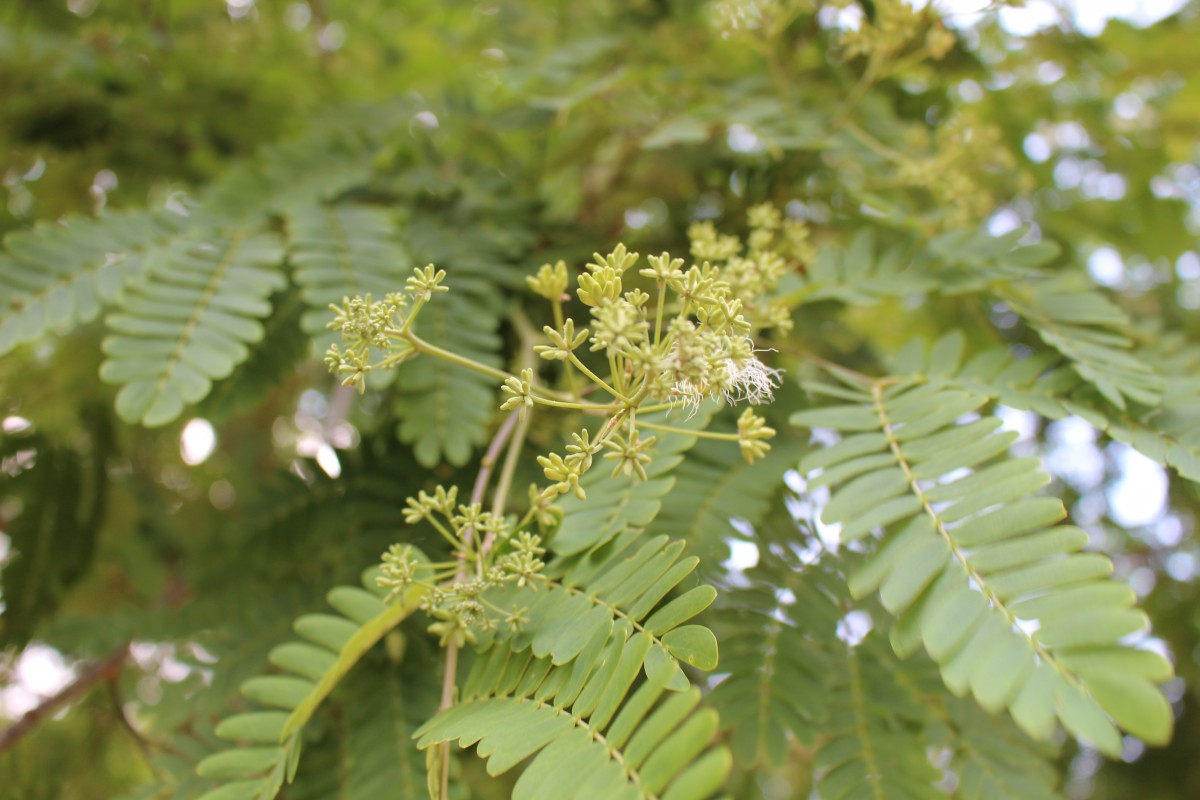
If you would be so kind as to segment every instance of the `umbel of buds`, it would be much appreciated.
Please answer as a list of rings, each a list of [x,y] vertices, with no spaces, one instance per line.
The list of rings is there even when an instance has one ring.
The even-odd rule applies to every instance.
[[[751,463],[767,455],[775,431],[751,408],[744,409],[733,432],[701,430],[695,422],[682,429],[670,424],[670,413],[681,411],[690,420],[704,405],[769,403],[781,373],[763,361],[756,340],[766,329],[790,327],[790,313],[778,290],[781,277],[812,256],[805,226],[765,204],[749,210],[750,233],[746,241],[718,233],[711,223],[697,223],[689,229],[691,263],[665,252],[644,259],[621,244],[605,255],[599,253],[574,276],[564,261],[544,265],[526,280],[533,293],[549,302],[554,322],[539,334],[518,330],[530,349],[516,376],[441,348],[418,335],[420,312],[444,287],[445,272],[430,265],[414,271],[402,292],[345,299],[328,326],[342,333],[342,345],[331,347],[326,359],[330,369],[361,392],[371,371],[396,367],[413,357],[434,357],[493,377],[500,390],[499,410],[513,414],[499,429],[480,475],[487,475],[511,433],[491,512],[483,508],[487,480],[478,481],[469,503],[461,503],[454,487],[408,499],[404,515],[408,524],[428,524],[449,546],[454,560],[432,564],[409,545],[395,545],[383,556],[379,584],[397,597],[416,585],[425,589],[423,604],[434,621],[431,628],[444,643],[462,644],[499,625],[517,631],[525,619],[524,609],[499,609],[488,600],[490,589],[509,583],[537,587],[543,579],[542,542],[555,531],[564,514],[555,503],[565,493],[585,502],[592,468],[602,459],[612,480],[647,480],[654,461],[654,448],[667,436],[703,437],[736,443],[743,458]],[[550,452],[536,457],[547,484],[530,486],[527,511],[521,518],[502,514],[530,416],[548,409],[573,415],[579,423],[562,453]],[[566,312],[574,300],[585,312],[573,317]]]

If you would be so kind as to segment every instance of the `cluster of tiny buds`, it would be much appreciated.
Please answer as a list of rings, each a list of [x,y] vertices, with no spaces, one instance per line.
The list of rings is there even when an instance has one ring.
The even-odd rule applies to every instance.
[[[941,124],[931,142],[922,142],[917,145],[930,148],[929,156],[911,158],[900,165],[899,176],[905,183],[929,192],[943,211],[945,227],[963,227],[981,219],[995,206],[995,199],[982,185],[980,178],[985,175],[1008,175],[1016,165],[1009,150],[1003,146],[1001,131],[993,125],[984,123],[969,114],[957,113]]]
[[[923,46],[926,53],[934,59],[941,59],[952,49],[956,41],[954,33],[948,30],[931,8],[915,9],[908,0],[876,0],[873,20],[862,19],[858,26],[846,28],[841,39],[848,56],[866,55],[895,56],[916,42]]]
[[[424,520],[430,522],[438,533],[450,539],[459,559],[449,564],[432,564],[410,544],[394,544],[382,556],[377,585],[390,591],[385,601],[390,602],[417,585],[425,590],[420,602],[421,608],[434,620],[429,629],[444,645],[452,641],[460,645],[475,641],[478,633],[502,625],[516,633],[527,620],[525,608],[500,609],[488,600],[487,590],[511,583],[536,589],[542,579],[544,549],[541,536],[526,529],[512,533],[510,521],[481,510],[479,504],[456,505],[457,489],[440,487],[431,495],[423,492],[407,500],[406,519],[411,525]],[[479,546],[482,533],[494,536],[494,546],[487,548]]]
[[[430,629],[444,643],[463,644],[499,625],[518,631],[526,620],[524,608],[500,609],[490,602],[488,590],[506,584],[537,587],[543,579],[543,536],[555,531],[564,514],[555,502],[564,493],[587,499],[583,479],[598,457],[612,464],[611,476],[648,480],[654,445],[667,433],[735,441],[747,463],[765,457],[775,431],[749,407],[740,415],[736,434],[676,428],[666,424],[670,410],[682,407],[694,414],[705,400],[756,405],[770,401],[781,374],[761,361],[753,337],[766,328],[790,326],[789,311],[776,292],[781,278],[813,257],[806,226],[767,204],[750,209],[748,241],[719,233],[710,222],[698,222],[689,228],[691,264],[666,252],[650,257],[639,270],[640,255],[619,244],[609,255],[596,254],[574,281],[574,298],[588,310],[587,327],[564,313],[564,305],[572,300],[572,274],[564,262],[543,265],[528,281],[533,292],[553,303],[555,325],[544,327],[545,343],[533,347],[540,360],[558,365],[561,388],[550,388],[533,366],[509,376],[421,340],[412,330],[414,320],[433,295],[444,290],[445,273],[430,266],[415,270],[403,293],[387,294],[382,301],[347,297],[328,326],[343,333],[343,346],[329,349],[329,367],[362,391],[369,370],[395,366],[421,352],[501,378],[502,411],[515,412],[522,422],[541,404],[601,417],[599,429],[573,432],[564,452],[537,457],[549,485],[529,487],[529,509],[522,520],[483,510],[481,502],[460,503],[457,489],[440,487],[407,499],[403,514],[407,524],[428,523],[447,544],[454,560],[432,564],[410,545],[395,545],[383,555],[379,583],[394,599],[413,587],[423,587],[422,607],[434,619]]]
[[[423,268],[416,268],[406,282],[405,292],[390,292],[380,301],[374,301],[370,295],[343,298],[342,306],[330,305],[335,317],[325,327],[342,333],[342,346],[333,343],[326,352],[325,361],[330,371],[342,377],[343,385],[356,387],[360,393],[365,392],[366,375],[374,369],[395,367],[416,353],[410,334],[411,328],[423,306],[437,293],[447,292],[448,288],[442,285],[446,272],[429,265]],[[373,352],[381,352],[385,355],[381,361],[372,362]]]
[[[786,217],[777,208],[766,203],[749,210],[750,235],[745,243],[736,236],[720,234],[710,222],[697,222],[688,229],[694,263],[685,269],[685,260],[665,253],[649,257],[636,274],[647,283],[630,287],[628,274],[642,258],[621,244],[608,255],[596,254],[576,282],[575,296],[589,311],[589,328],[568,317],[543,329],[548,343],[533,348],[542,359],[562,364],[563,371],[577,370],[613,400],[607,420],[595,435],[586,428],[572,434],[565,454],[550,453],[537,458],[549,485],[532,497],[545,506],[564,493],[586,499],[583,479],[598,452],[613,463],[612,476],[632,476],[645,481],[658,436],[644,432],[670,430],[668,426],[648,422],[642,411],[682,407],[694,415],[706,399],[755,405],[771,401],[781,373],[760,361],[752,335],[765,328],[790,326],[790,312],[773,296],[781,278],[797,265],[812,260],[813,251],[804,222]],[[737,434],[715,434],[736,442],[748,463],[764,457],[775,431],[749,408],[739,420]],[[569,299],[570,273],[562,261],[545,265],[527,279],[534,292],[555,304],[556,318],[561,318],[561,304]],[[504,383],[502,409],[524,414],[538,403],[534,370],[527,368]],[[578,353],[585,344],[609,362],[607,381],[586,367]]]

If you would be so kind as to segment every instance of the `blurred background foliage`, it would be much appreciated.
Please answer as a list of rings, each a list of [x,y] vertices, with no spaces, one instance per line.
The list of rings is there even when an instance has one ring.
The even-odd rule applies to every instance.
[[[1148,341],[1170,329],[1200,334],[1200,58],[1200,2],[1175,3],[1161,19],[1114,18],[1085,30],[1066,4],[943,3],[945,20],[923,23],[924,40],[902,42],[881,62],[854,51],[852,31],[895,3],[788,0],[552,0],[425,3],[394,0],[10,0],[0,11],[0,234],[74,214],[103,216],[124,208],[187,208],[206,192],[241,197],[235,176],[262,146],[352,124],[371,148],[363,177],[348,178],[345,187],[365,200],[394,203],[415,229],[413,260],[433,259],[462,235],[506,266],[491,276],[510,313],[522,275],[546,260],[580,261],[620,238],[642,252],[686,248],[682,234],[692,219],[715,219],[726,230],[740,225],[747,207],[770,199],[811,223],[814,248],[843,244],[864,224],[902,236],[981,226],[995,235],[1018,229],[1063,248],[1056,264],[1080,266],[1115,295]],[[382,394],[351,408],[312,355],[298,298],[289,289],[276,299],[264,347],[185,419],[154,430],[120,424],[112,413],[114,389],[98,381],[100,322],[11,351],[0,362],[0,531],[37,509],[39,553],[21,553],[0,533],[3,715],[15,718],[76,673],[117,654],[124,665],[0,757],[0,787],[12,798],[115,797],[154,777],[160,788],[135,797],[191,797],[194,758],[212,748],[211,724],[299,613],[313,609],[328,586],[357,579],[400,528],[398,498],[424,485],[425,469],[394,433],[399,422]],[[1167,688],[1179,715],[1174,743],[1160,750],[1131,746],[1122,764],[1065,745],[1057,762],[1065,795],[1077,799],[1200,797],[1196,684],[1200,667],[1196,488],[1074,418],[1041,426],[1034,415],[1009,413],[1027,451],[1044,454],[1065,500],[1134,586],[1175,659],[1180,680]],[[848,311],[830,301],[805,305],[789,344],[874,374],[902,340],[957,325],[981,338],[989,320],[1017,347],[1033,336],[1008,307],[930,294]],[[802,759],[779,774],[740,774],[738,796],[801,797],[810,778]],[[335,756],[318,751],[301,768],[319,779],[287,797],[322,796],[319,776]],[[432,470],[439,480],[469,481],[478,452]],[[336,713],[352,714],[378,686],[347,690]],[[340,181],[337,165],[300,162],[315,182]],[[486,797],[476,764],[464,761],[465,781]],[[395,678],[409,687],[432,678],[416,673]],[[535,447],[560,437],[544,429]]]

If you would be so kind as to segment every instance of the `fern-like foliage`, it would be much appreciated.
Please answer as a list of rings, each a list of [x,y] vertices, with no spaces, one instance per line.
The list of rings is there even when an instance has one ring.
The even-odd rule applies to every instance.
[[[300,756],[302,729],[320,704],[367,651],[387,635],[415,608],[419,598],[412,592],[401,602],[387,607],[376,593],[353,587],[337,587],[327,597],[339,614],[309,614],[296,619],[295,630],[305,641],[285,643],[270,652],[271,663],[287,674],[254,677],[242,685],[245,698],[269,709],[238,714],[222,721],[215,731],[219,737],[238,743],[235,747],[207,757],[197,765],[197,774],[227,782],[205,794],[201,800],[267,800],[276,796],[282,786],[295,775]]]
[[[832,680],[840,648],[835,633],[839,613],[833,599],[844,590],[840,577],[817,566],[804,567],[789,557],[776,564],[761,565],[746,574],[752,585],[723,592],[721,609],[715,616],[714,625],[722,646],[721,671],[729,673],[710,694],[707,701],[720,712],[722,729],[730,731],[730,745],[738,765],[748,769],[765,763],[778,769],[786,764],[792,747],[798,743],[812,747],[815,735],[827,728]]]
[[[573,495],[563,497],[559,503],[565,517],[550,543],[551,548],[560,555],[571,556],[601,547],[620,534],[643,528],[656,519],[663,506],[663,498],[675,487],[676,477],[671,473],[684,459],[683,454],[696,444],[696,437],[675,433],[660,435],[655,446],[655,458],[647,468],[647,481],[624,475],[611,477],[602,470],[591,470],[581,482],[587,493],[587,500],[580,500]],[[711,419],[714,409],[713,404],[705,404],[695,415],[685,420],[672,421],[676,427],[699,430]],[[663,419],[666,415],[655,413],[644,416],[649,421]]]
[[[1130,327],[1129,320],[1121,309],[1099,292],[1084,289],[1069,280],[1038,281],[1012,290],[1008,302],[1035,328],[1042,339],[1069,359],[1075,371],[1118,409],[1125,409],[1128,401],[1151,407],[1159,404],[1165,387],[1162,377],[1143,359],[1133,352],[1133,343],[1128,334]]]
[[[718,724],[715,711],[693,712],[700,698],[679,666],[681,662],[707,671],[717,665],[717,642],[710,629],[686,623],[712,603],[717,591],[707,585],[695,586],[664,602],[672,591],[683,587],[699,561],[695,556],[680,559],[685,543],[631,529],[599,548],[551,566],[549,578],[536,587],[508,587],[489,597],[489,604],[501,609],[524,607],[525,624],[515,632],[496,625],[495,634],[480,638],[480,652],[463,688],[463,702],[430,721],[421,731],[421,748],[456,739],[465,747],[478,741],[490,774],[499,774],[537,754],[516,785],[513,797],[572,796],[560,790],[565,780],[575,792],[585,787],[590,797],[705,797],[717,789],[731,767],[727,750],[707,748]]]
[[[624,648],[633,634],[644,637],[648,643],[643,658],[648,676],[669,668],[675,659],[707,671],[717,665],[717,642],[710,630],[698,625],[684,625],[713,602],[717,591],[709,585],[694,586],[658,608],[666,596],[686,581],[700,561],[696,556],[680,558],[686,543],[663,536],[649,537],[634,535],[619,538],[603,551],[603,561],[553,570],[557,573],[534,591],[532,587],[506,587],[489,599],[498,608],[525,607],[528,620],[515,634],[500,627],[489,645],[503,644],[517,654],[529,648],[536,658],[549,657],[556,667],[570,663],[581,680],[612,647]],[[679,672],[669,688],[686,688],[686,678]]]
[[[830,685],[832,712],[823,726],[815,760],[818,793],[821,798],[862,797],[945,797],[947,792],[962,800],[1059,800],[1057,773],[1052,762],[1057,747],[1032,741],[1010,720],[987,713],[969,700],[945,696],[935,663],[920,655],[901,661],[881,642],[887,635],[887,620],[880,620],[882,630],[872,631],[862,642],[850,647],[839,641],[831,647],[837,667]]]
[[[252,159],[237,169],[229,170],[204,193],[199,215],[204,224],[219,227],[257,222],[270,215],[332,199],[351,188],[364,184],[372,173],[377,154],[395,131],[406,123],[414,109],[409,101],[402,99],[372,107],[343,107],[315,124],[300,136],[265,147]]]
[[[877,253],[874,235],[870,229],[862,229],[853,236],[847,246],[829,245],[822,248],[792,296],[799,302],[815,302],[823,300],[836,300],[846,303],[876,304],[885,298],[914,292],[935,290],[940,284],[934,274],[914,274],[904,248],[896,245]]]
[[[727,539],[735,533],[730,520],[752,525],[760,521],[771,507],[771,499],[780,492],[783,472],[794,464],[795,455],[786,443],[776,443],[766,457],[749,464],[739,458],[732,458],[728,443],[700,439],[674,471],[675,482],[670,495],[690,499],[666,504],[653,524],[656,531],[688,542],[690,551],[699,555],[703,564],[716,565],[728,558],[729,549]]]
[[[216,383],[196,410],[197,415],[219,422],[260,403],[273,392],[279,392],[297,372],[299,364],[311,355],[312,338],[301,329],[301,321],[306,306],[293,288],[272,297],[273,313],[263,322],[264,334],[245,361],[235,367],[228,377]]]
[[[330,317],[328,305],[340,303],[347,296],[372,294],[376,299],[401,289],[411,272],[411,260],[395,240],[395,225],[390,214],[382,208],[347,204],[304,206],[291,210],[286,217],[290,262],[295,270],[294,279],[301,289],[301,296],[310,309],[302,319],[302,328],[315,339],[318,351],[323,351],[337,336],[324,328]]]
[[[432,719],[417,732],[421,749],[456,739],[463,748],[478,743],[478,755],[487,758],[488,774],[498,775],[533,757],[514,787],[513,798],[562,797],[647,798],[678,800],[709,797],[721,786],[732,765],[729,751],[710,744],[719,724],[716,711],[701,707],[699,690],[669,691],[679,671],[676,665],[652,672],[642,683],[636,681],[653,646],[650,635],[639,631],[626,640],[624,635],[613,637],[593,664],[580,659],[570,670],[554,669],[550,658],[536,658],[531,651],[511,654],[500,648],[492,650],[501,657],[481,658],[469,674],[462,702]],[[630,628],[624,620],[617,627]]]
[[[153,756],[150,762],[156,776],[156,781],[143,784],[126,794],[121,795],[117,800],[192,800],[211,789],[213,782],[196,774],[195,764],[222,748],[224,743],[213,733],[211,725],[201,724],[171,735],[164,748]]]
[[[813,263],[803,276],[791,276],[784,288],[790,299],[798,303],[834,300],[851,305],[875,305],[886,299],[927,292],[951,295],[988,290],[993,282],[1020,280],[1035,274],[1035,270],[1058,254],[1057,247],[1047,244],[1020,246],[1023,231],[1016,231],[997,237],[976,231],[954,230],[918,243],[895,242],[879,246],[872,228],[862,228],[844,245],[832,243],[822,247]]]
[[[560,699],[611,706],[605,725],[638,675],[645,671],[647,684],[645,714],[663,691],[681,692],[690,686],[678,662],[709,670],[717,665],[717,643],[709,629],[686,623],[710,604],[716,595],[710,586],[696,586],[663,604],[664,598],[681,584],[697,566],[696,557],[679,559],[684,544],[657,537],[644,540],[633,536],[626,545],[641,544],[634,552],[612,548],[602,569],[568,572],[569,578],[545,580],[535,593],[532,586],[506,588],[489,595],[489,603],[498,608],[530,603],[524,614],[528,620],[519,632],[503,629],[481,637],[480,665],[466,681],[465,695],[480,696],[494,690],[492,667],[507,677],[521,678],[527,666],[538,673],[530,691],[546,679],[545,688]],[[302,727],[363,655],[415,609],[424,589],[411,589],[401,602],[386,607],[375,593],[342,586],[329,593],[329,601],[342,615],[307,615],[297,620],[295,630],[308,641],[285,644],[271,651],[270,662],[288,674],[250,679],[241,690],[248,699],[276,710],[243,713],[225,720],[217,729],[217,735],[240,743],[236,748],[210,756],[198,765],[199,775],[233,781],[205,796],[205,800],[272,798],[296,770]],[[676,779],[685,787],[709,774],[710,767]],[[729,764],[717,757],[716,761],[722,781]],[[670,769],[665,779],[673,779],[687,758]],[[630,716],[631,726],[642,717]]]
[[[147,251],[175,236],[185,223],[182,217],[165,212],[137,212],[117,212],[98,219],[75,217],[60,223],[41,223],[30,230],[11,233],[4,240],[6,255],[0,256],[0,356],[22,344],[38,340],[51,331],[60,332],[96,318],[103,308],[119,298],[127,281],[145,273]]]
[[[1154,684],[1170,677],[1170,665],[1161,655],[1122,644],[1126,637],[1146,628],[1145,614],[1131,607],[1135,596],[1127,586],[1106,580],[1113,566],[1102,554],[1079,552],[1088,541],[1085,531],[1055,524],[1066,515],[1058,499],[1030,496],[1049,481],[1036,458],[1010,459],[1005,454],[1015,435],[996,432],[999,419],[962,420],[987,402],[986,396],[898,379],[856,382],[848,378],[830,392],[856,402],[795,413],[795,425],[833,428],[848,436],[834,445],[811,452],[799,465],[810,477],[809,486],[836,486],[822,516],[826,522],[840,524],[842,541],[855,541],[884,526],[888,530],[880,549],[851,579],[850,588],[858,598],[878,589],[883,605],[899,618],[890,635],[898,654],[912,654],[922,643],[941,668],[945,684],[958,695],[971,691],[985,709],[1009,708],[1016,722],[1034,738],[1047,739],[1058,719],[1073,734],[1112,754],[1122,750],[1117,725],[1152,742],[1165,741],[1171,729],[1171,709]]]
[[[986,713],[967,699],[949,702],[946,718],[947,730],[952,734],[947,744],[952,753],[949,767],[957,779],[956,794],[965,800],[1006,800],[1011,797],[1026,800],[1057,800],[1062,797],[1056,786],[1058,779],[1057,771],[1049,759],[1056,753],[1054,747],[1032,741],[1009,721]]]
[[[165,424],[179,416],[185,407],[208,395],[214,379],[224,378],[250,354],[247,345],[261,339],[265,331],[260,321],[272,312],[268,296],[287,285],[277,266],[282,259],[282,244],[274,234],[242,232],[230,236],[179,243],[157,254],[145,280],[132,286],[119,311],[106,320],[113,333],[102,344],[108,357],[100,372],[103,380],[121,385],[115,408],[126,421],[152,426]]]
[[[1007,406],[1036,413],[1050,420],[1073,414],[1166,467],[1170,467],[1189,480],[1200,481],[1200,382],[1194,377],[1200,367],[1200,354],[1168,340],[1152,351],[1138,352],[1163,379],[1164,394],[1159,405],[1141,412],[1132,406],[1116,410],[1091,388],[1070,363],[1064,363],[1054,352],[1042,352],[1020,359],[1007,347],[984,350],[962,364],[966,342],[961,332],[952,331],[928,346],[921,338],[910,341],[890,360],[893,372],[941,386],[959,388],[986,395]]]
[[[22,510],[5,530],[14,553],[3,563],[3,613],[0,617],[0,646],[25,645],[42,619],[54,613],[68,590],[85,575],[96,550],[96,541],[105,517],[109,481],[106,460],[113,455],[115,442],[111,419],[104,410],[85,406],[84,418],[89,436],[86,456],[43,434],[32,433],[0,434],[0,461],[4,466],[5,500],[21,504]]]
[[[941,776],[929,761],[920,734],[929,721],[929,710],[906,684],[896,680],[887,658],[874,656],[879,647],[873,636],[857,647],[843,647],[834,673],[832,706],[829,719],[824,727],[826,735],[814,757],[817,793],[822,800],[843,800],[849,798],[910,798],[914,800],[935,800],[945,796],[934,784]]]
[[[425,764],[414,744],[413,736],[418,726],[415,720],[427,719],[436,709],[436,687],[412,679],[393,666],[389,669],[364,670],[350,685],[339,716],[345,745],[340,748],[339,786],[328,796],[366,800],[385,797],[420,797],[425,790],[426,775]]]
[[[1085,286],[1077,275],[1049,278],[1038,268],[1053,258],[1059,250],[1051,244],[1020,246],[1021,230],[997,237],[966,231],[952,231],[930,239],[914,257],[903,243],[879,249],[869,228],[858,232],[846,247],[830,245],[823,248],[809,271],[789,294],[797,303],[831,299],[860,306],[875,304],[885,299],[930,291],[948,295],[987,291],[1009,305],[1035,329],[1044,342],[1065,357],[1077,373],[1118,409],[1126,409],[1126,400],[1152,407],[1160,403],[1164,389],[1163,377],[1134,351],[1129,319],[1119,307],[1100,292]]]
[[[1109,408],[1098,409],[1093,405],[1078,402],[1067,403],[1066,408],[1108,434],[1111,438],[1129,445],[1161,464],[1175,469],[1179,475],[1192,481],[1200,482],[1200,377],[1200,353],[1196,348],[1185,346],[1178,337],[1162,336],[1152,350],[1140,349],[1138,355],[1149,363],[1163,379],[1163,395],[1160,405],[1142,412],[1131,406],[1116,414]]]

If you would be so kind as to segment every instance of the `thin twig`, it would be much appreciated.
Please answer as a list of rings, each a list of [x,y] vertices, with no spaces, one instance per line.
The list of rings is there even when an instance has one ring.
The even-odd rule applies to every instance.
[[[519,419],[521,413],[513,411],[494,435],[484,456],[470,497],[470,504],[482,503],[493,470],[503,448]],[[469,545],[473,535],[473,529],[467,528],[464,532],[465,544]]]
[[[108,655],[90,665],[73,681],[59,692],[45,700],[3,731],[0,735],[0,755],[16,746],[19,741],[45,719],[54,715],[59,708],[84,695],[97,683],[105,681],[115,681],[128,654],[128,644],[123,644]]]
[[[526,415],[520,422],[506,454],[505,461],[498,479],[496,490],[494,494],[492,512],[495,517],[502,517],[507,503],[507,499],[528,428],[530,415]],[[481,555],[486,555],[494,544],[495,530],[489,531],[482,545]]]
[[[457,671],[458,649],[457,642],[452,639],[447,648],[445,674],[443,683],[441,701],[439,705],[439,712],[449,709],[453,705],[455,680]],[[440,798],[448,798],[449,770],[449,742],[444,742],[439,745],[441,752]]]
[[[469,505],[482,504],[494,466],[520,415],[514,410],[495,433],[483,457],[469,501]],[[445,666],[439,712],[447,710],[453,705],[459,648],[457,642],[452,638],[447,646]],[[441,797],[448,797],[449,765],[449,743],[445,742],[439,745],[441,752]],[[459,555],[459,567],[455,578],[456,582],[466,580],[465,557],[465,548],[470,546],[474,533],[472,527],[463,531],[463,549]]]

